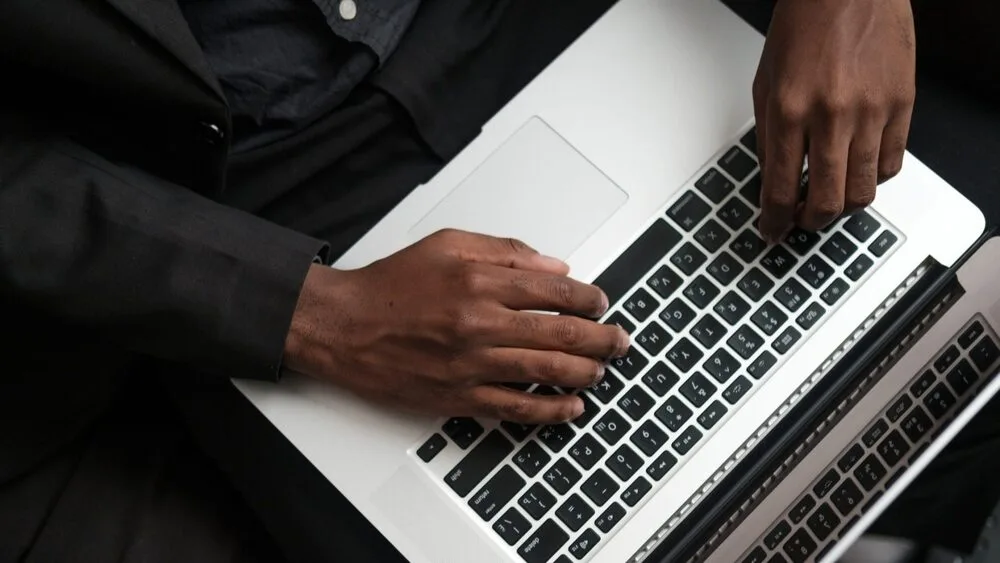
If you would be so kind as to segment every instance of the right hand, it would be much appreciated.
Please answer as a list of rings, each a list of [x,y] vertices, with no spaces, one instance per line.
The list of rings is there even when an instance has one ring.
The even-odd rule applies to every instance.
[[[343,272],[315,264],[308,273],[286,342],[285,361],[289,369],[332,382],[370,400],[410,411],[447,416],[475,416],[535,424],[564,422],[579,417],[584,407],[577,396],[529,394],[507,387],[502,383],[537,383],[568,388],[591,387],[603,377],[606,360],[626,354],[630,336],[618,326],[603,325],[581,317],[599,318],[608,308],[608,299],[599,288],[569,279],[566,263],[544,256],[519,241],[445,229],[393,255],[360,269]],[[556,315],[530,311],[562,312],[580,316]]]

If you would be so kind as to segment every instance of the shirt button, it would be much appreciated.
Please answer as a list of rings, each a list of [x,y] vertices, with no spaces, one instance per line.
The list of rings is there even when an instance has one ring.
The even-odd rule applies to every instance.
[[[223,142],[225,134],[217,125],[207,122],[201,122],[199,125],[201,130],[201,134],[206,143],[213,145],[217,145]]]
[[[345,20],[353,20],[357,14],[357,6],[354,0],[342,0],[339,4],[339,15]]]

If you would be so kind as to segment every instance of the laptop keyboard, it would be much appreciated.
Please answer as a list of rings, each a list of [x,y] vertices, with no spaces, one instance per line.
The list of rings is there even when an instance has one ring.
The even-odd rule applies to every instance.
[[[899,241],[897,233],[873,211],[860,212],[816,234],[794,230],[782,244],[770,247],[760,239],[755,226],[762,183],[751,145],[755,132],[751,130],[700,174],[594,282],[606,292],[612,305],[602,322],[620,325],[633,336],[628,356],[615,360],[598,386],[578,392],[587,406],[583,415],[572,423],[539,427],[451,418],[415,449],[416,458],[429,467],[442,451],[456,447],[464,452],[459,462],[432,471],[492,534],[527,563],[583,561],[694,453],[755,390],[889,254]],[[525,388],[536,393],[577,392],[547,387]]]
[[[787,510],[784,516],[773,525],[742,558],[742,563],[800,563],[819,560],[882,495],[922,452],[960,406],[971,398],[1000,359],[1000,343],[983,318],[977,317],[970,321],[910,383],[907,388],[898,394],[880,416],[858,435]]]

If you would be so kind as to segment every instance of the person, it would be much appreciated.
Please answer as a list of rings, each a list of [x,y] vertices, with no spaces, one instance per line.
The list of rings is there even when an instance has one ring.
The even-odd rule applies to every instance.
[[[427,179],[472,139],[483,123],[614,2],[606,0],[572,2],[417,0],[49,0],[43,8],[28,0],[7,0],[0,10],[0,226],[0,292],[8,330],[0,407],[9,428],[0,434],[0,561],[279,560],[295,549],[278,549],[218,470],[203,463],[152,373],[176,367],[163,385],[189,382],[192,388],[231,377],[276,381],[290,369],[397,408],[450,416],[479,416],[535,423],[568,421],[583,408],[574,395],[532,395],[502,384],[528,381],[579,389],[600,380],[607,360],[625,352],[629,335],[594,321],[609,305],[601,289],[572,279],[566,265],[515,240],[451,230],[436,233],[397,253],[357,270],[335,270],[327,265],[414,187]],[[795,226],[816,230],[872,201],[879,183],[899,173],[915,97],[915,32],[910,1],[784,0],[776,8],[752,91],[763,174],[761,234],[773,243]],[[811,170],[807,197],[801,201],[798,178],[807,157]],[[528,312],[539,310],[573,313],[556,317]]]

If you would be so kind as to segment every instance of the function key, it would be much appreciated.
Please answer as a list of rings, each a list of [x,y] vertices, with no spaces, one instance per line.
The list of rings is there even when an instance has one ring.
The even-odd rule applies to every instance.
[[[635,326],[624,314],[619,311],[616,311],[609,316],[603,323],[607,325],[617,325],[630,334],[634,333]]]
[[[760,207],[760,203],[762,187],[761,177],[759,173],[755,173],[751,179],[740,189],[740,194],[750,203],[756,207]]]
[[[753,301],[759,301],[765,297],[771,290],[776,283],[762,271],[756,267],[752,267],[743,277],[738,284],[738,288]]]
[[[581,491],[597,506],[602,506],[608,502],[617,492],[620,488],[617,482],[606,472],[602,469],[597,469],[591,476],[587,478],[581,486]]]
[[[478,492],[471,496],[468,502],[469,507],[487,523],[526,485],[524,480],[511,466],[504,466],[480,488]]]
[[[883,440],[878,446],[878,453],[889,467],[895,466],[910,450],[910,446],[897,430],[892,430]]]
[[[751,328],[747,325],[742,325],[727,341],[727,345],[741,357],[744,359],[748,359],[755,354],[758,349],[764,344],[764,340]]]
[[[572,494],[566,500],[557,510],[556,514],[561,521],[572,531],[577,531],[588,521],[594,516],[594,509],[581,497],[577,494]]]
[[[734,406],[746,393],[751,388],[751,382],[745,376],[739,376],[725,390],[722,395],[726,402]]]
[[[773,334],[784,325],[788,318],[773,302],[766,302],[752,315],[751,320],[760,330],[769,336]]]
[[[718,160],[718,165],[730,175],[739,182],[743,181],[756,167],[756,162],[751,156],[737,146],[733,146]]]
[[[837,265],[844,265],[848,260],[857,250],[857,246],[849,240],[841,232],[835,232],[829,238],[821,247],[820,251],[829,259]]]
[[[517,452],[512,459],[513,463],[524,473],[529,477],[534,477],[547,465],[551,458],[541,447],[537,442],[533,441],[528,443]]]
[[[849,218],[843,223],[843,228],[857,240],[862,243],[867,242],[881,227],[880,222],[865,211],[860,211]]]
[[[534,519],[539,520],[555,505],[556,499],[546,488],[542,483],[536,483],[530,487],[526,493],[522,495],[518,501],[518,505]]]
[[[697,307],[703,309],[707,308],[712,301],[718,296],[720,292],[719,288],[703,275],[698,275],[684,290],[684,295]]]
[[[642,467],[644,460],[627,445],[623,445],[609,457],[605,465],[623,481],[628,480]]]
[[[890,406],[886,413],[886,415],[890,422],[895,422],[901,418],[910,408],[913,404],[913,400],[909,394],[903,394]]]
[[[590,391],[591,394],[603,403],[607,404],[612,401],[615,396],[625,387],[620,379],[615,376],[612,372],[608,371],[600,382],[595,385]]]
[[[874,261],[869,256],[862,254],[857,257],[845,271],[846,276],[853,281],[858,281],[869,271],[874,264]]]
[[[585,434],[570,448],[569,452],[571,456],[581,467],[587,470],[591,469],[600,459],[606,453],[606,449],[590,434]]]
[[[495,430],[490,433],[458,463],[454,469],[445,476],[444,480],[459,496],[463,497],[467,495],[498,465],[513,451],[513,445],[499,431]]]
[[[910,390],[914,397],[919,398],[931,387],[936,379],[935,374],[930,370],[926,370],[919,378],[918,380],[911,385]]]
[[[580,536],[570,544],[569,549],[570,554],[578,560],[584,559],[601,539],[596,532],[589,528]]]
[[[887,470],[874,454],[869,454],[859,466],[853,472],[854,476],[864,489],[871,492],[878,484],[886,474]]]
[[[817,290],[825,284],[833,273],[833,268],[823,260],[821,256],[817,254],[810,257],[797,271],[798,277]]]
[[[713,315],[708,314],[691,328],[690,333],[696,339],[706,348],[710,349],[725,335],[726,329]]]
[[[709,380],[699,373],[696,373],[686,381],[680,388],[680,393],[692,404],[696,407],[700,407],[714,394],[717,389]]]
[[[719,300],[714,307],[714,311],[725,320],[728,324],[732,326],[738,323],[750,310],[750,305],[744,300],[734,291],[730,291]]]
[[[741,137],[740,142],[743,146],[747,148],[751,154],[757,154],[757,143],[756,130],[753,126],[748,132]]]
[[[684,405],[679,398],[675,396],[671,396],[665,402],[654,414],[667,428],[673,432],[679,431],[685,423],[693,414],[690,408]]]
[[[624,503],[630,507],[634,507],[651,489],[651,485],[648,480],[641,476],[639,476],[621,493],[621,498]]]
[[[612,446],[617,444],[632,427],[617,411],[611,410],[606,413],[594,426],[594,430],[607,444]]]
[[[785,544],[783,548],[786,553],[793,563],[803,563],[808,560],[812,554],[816,551],[817,545],[806,529],[803,528],[796,531]]]
[[[657,362],[654,366],[643,375],[642,380],[647,386],[651,390],[657,395],[661,397],[671,390],[680,380],[679,376],[663,362]]]
[[[782,246],[775,246],[767,253],[763,257],[760,262],[761,266],[776,278],[782,278],[796,266],[797,259],[793,256]]]
[[[626,392],[618,402],[618,406],[631,418],[636,421],[642,418],[654,404],[654,400],[638,386],[633,386]]]
[[[539,430],[537,438],[556,454],[564,449],[575,436],[576,433],[569,424],[558,424],[545,426]]]
[[[724,383],[732,377],[741,366],[740,362],[724,349],[720,348],[705,361],[702,366],[714,379],[720,383]]]
[[[433,460],[441,450],[443,450],[447,444],[446,440],[442,435],[435,433],[416,451],[417,455],[423,462],[429,462]]]
[[[774,298],[789,311],[795,313],[810,297],[810,292],[799,282],[795,278],[790,278],[774,293]]]
[[[462,449],[468,449],[484,432],[483,427],[472,418],[453,418],[447,421],[442,427],[443,432],[449,437]]]
[[[718,282],[724,286],[730,285],[742,272],[744,268],[742,264],[735,259],[732,255],[727,252],[723,252],[710,263],[707,269],[708,273]]]
[[[646,420],[630,438],[633,444],[649,457],[655,454],[665,443],[667,439],[666,433],[652,420]]]
[[[764,537],[764,543],[767,548],[773,550],[777,549],[785,538],[788,537],[792,530],[791,526],[786,520],[781,520],[778,524],[774,526],[770,532]]]
[[[677,274],[669,267],[665,265],[660,267],[652,277],[646,282],[661,298],[666,299],[672,295],[683,283],[681,276]]]
[[[855,510],[855,509],[864,499],[864,495],[852,479],[847,478],[834,492],[831,496],[831,501],[843,517],[846,516]]]
[[[946,349],[934,362],[934,369],[940,373],[943,373],[952,365],[957,361],[961,354],[956,346],[950,344]]]
[[[563,458],[557,460],[554,465],[547,470],[543,476],[544,481],[552,487],[559,494],[564,495],[580,480],[581,476],[580,472],[571,465],[567,459]]]
[[[929,417],[918,404],[906,417],[901,426],[904,432],[912,442],[916,442],[926,434],[931,428],[933,424]]]
[[[869,448],[873,447],[884,434],[888,431],[889,427],[885,420],[880,418],[869,428],[863,436],[862,439],[865,445]]]
[[[695,187],[706,197],[711,201],[717,204],[721,202],[735,187],[733,183],[727,179],[715,168],[710,168],[700,179],[695,182]]]
[[[647,468],[646,472],[651,478],[657,481],[661,480],[677,463],[677,459],[673,454],[668,451],[663,451]]]
[[[689,426],[683,431],[677,439],[673,442],[672,446],[677,453],[683,456],[687,454],[702,437],[702,433],[694,426]]]
[[[625,356],[615,358],[609,362],[609,365],[618,373],[627,379],[631,380],[647,365],[648,361],[638,350],[636,347],[630,347]]]
[[[745,203],[737,197],[731,197],[716,214],[732,231],[737,231],[753,217],[754,211]]]
[[[544,522],[518,549],[518,553],[526,563],[547,563],[562,547],[569,539],[569,535],[551,519]]]
[[[635,241],[594,281],[594,285],[600,287],[606,294],[611,304],[617,303],[629,290],[681,240],[682,236],[663,219],[657,220]]]
[[[505,421],[501,423],[501,427],[514,439],[519,442],[524,441],[532,432],[537,427],[532,425],[527,425],[509,421]]]
[[[876,257],[882,257],[896,243],[898,239],[896,235],[890,231],[886,230],[868,247],[869,251]]]
[[[685,274],[689,276],[694,274],[708,258],[696,247],[689,242],[682,245],[674,255],[670,258],[670,262]]]
[[[626,512],[622,506],[616,502],[614,502],[598,517],[595,523],[598,529],[605,533],[610,532],[621,520],[625,516]]]
[[[839,517],[835,514],[831,506],[824,503],[807,519],[807,525],[819,541],[825,541],[834,531],[839,525],[841,521]]]
[[[958,340],[959,345],[964,349],[967,349],[973,345],[976,341],[984,332],[983,324],[979,321],[975,321],[961,335]]]
[[[635,343],[652,356],[658,355],[666,346],[672,338],[664,327],[655,321],[651,321],[635,338]]]
[[[759,380],[772,368],[773,368],[777,361],[774,355],[767,351],[764,351],[755,359],[753,363],[748,366],[747,371],[748,374],[755,379]]]
[[[816,505],[817,503],[815,499],[810,494],[806,494],[800,501],[793,506],[788,515],[792,523],[796,524],[804,520]]]
[[[530,523],[517,509],[512,507],[505,512],[493,525],[493,529],[508,545],[513,546],[519,541],[530,528]]]
[[[719,401],[715,400],[706,408],[698,418],[698,422],[705,430],[709,430],[716,425],[727,412],[727,408]]]
[[[730,237],[729,232],[717,222],[713,219],[709,219],[693,236],[710,254],[716,253],[726,242]]]
[[[583,429],[600,411],[600,407],[586,395],[580,394],[579,396],[584,405],[584,410],[582,414],[571,422],[576,426]]]
[[[737,236],[730,245],[730,250],[748,264],[754,262],[759,255],[767,248],[767,244],[755,233],[748,229]]]
[[[864,456],[864,450],[861,445],[856,443],[839,459],[838,464],[839,471],[846,473]]]
[[[685,373],[691,370],[702,358],[704,354],[689,340],[683,336],[672,349],[667,354],[667,358],[680,372]]]
[[[681,299],[674,299],[660,313],[659,318],[676,332],[680,332],[696,317],[696,313]]]
[[[692,191],[689,190],[683,194],[679,200],[668,210],[667,214],[684,230],[690,232],[707,216],[711,209],[709,205]]]
[[[811,329],[816,323],[826,312],[822,306],[816,302],[812,302],[807,307],[799,316],[796,321],[797,323],[802,329],[807,331]]]
[[[776,338],[772,345],[773,348],[780,354],[785,354],[797,343],[801,336],[801,333],[793,327],[789,326]]]
[[[797,228],[795,228],[789,234],[784,241],[787,246],[800,256],[804,256],[820,241],[820,235]]]
[[[948,389],[944,383],[939,383],[934,389],[927,394],[923,401],[926,408],[936,419],[941,419],[950,409],[956,402],[956,398]]]
[[[847,282],[840,278],[836,278],[822,293],[820,298],[829,306],[833,306],[849,289]]]
[[[830,468],[813,487],[813,493],[820,499],[824,498],[836,485],[840,481],[840,476],[836,469]]]
[[[623,307],[634,318],[640,322],[645,321],[655,310],[659,304],[657,300],[653,297],[644,289],[640,287],[632,294],[624,304]]]
[[[970,358],[980,371],[985,371],[991,367],[1000,357],[1000,349],[990,336],[988,335],[982,338],[969,353]]]

